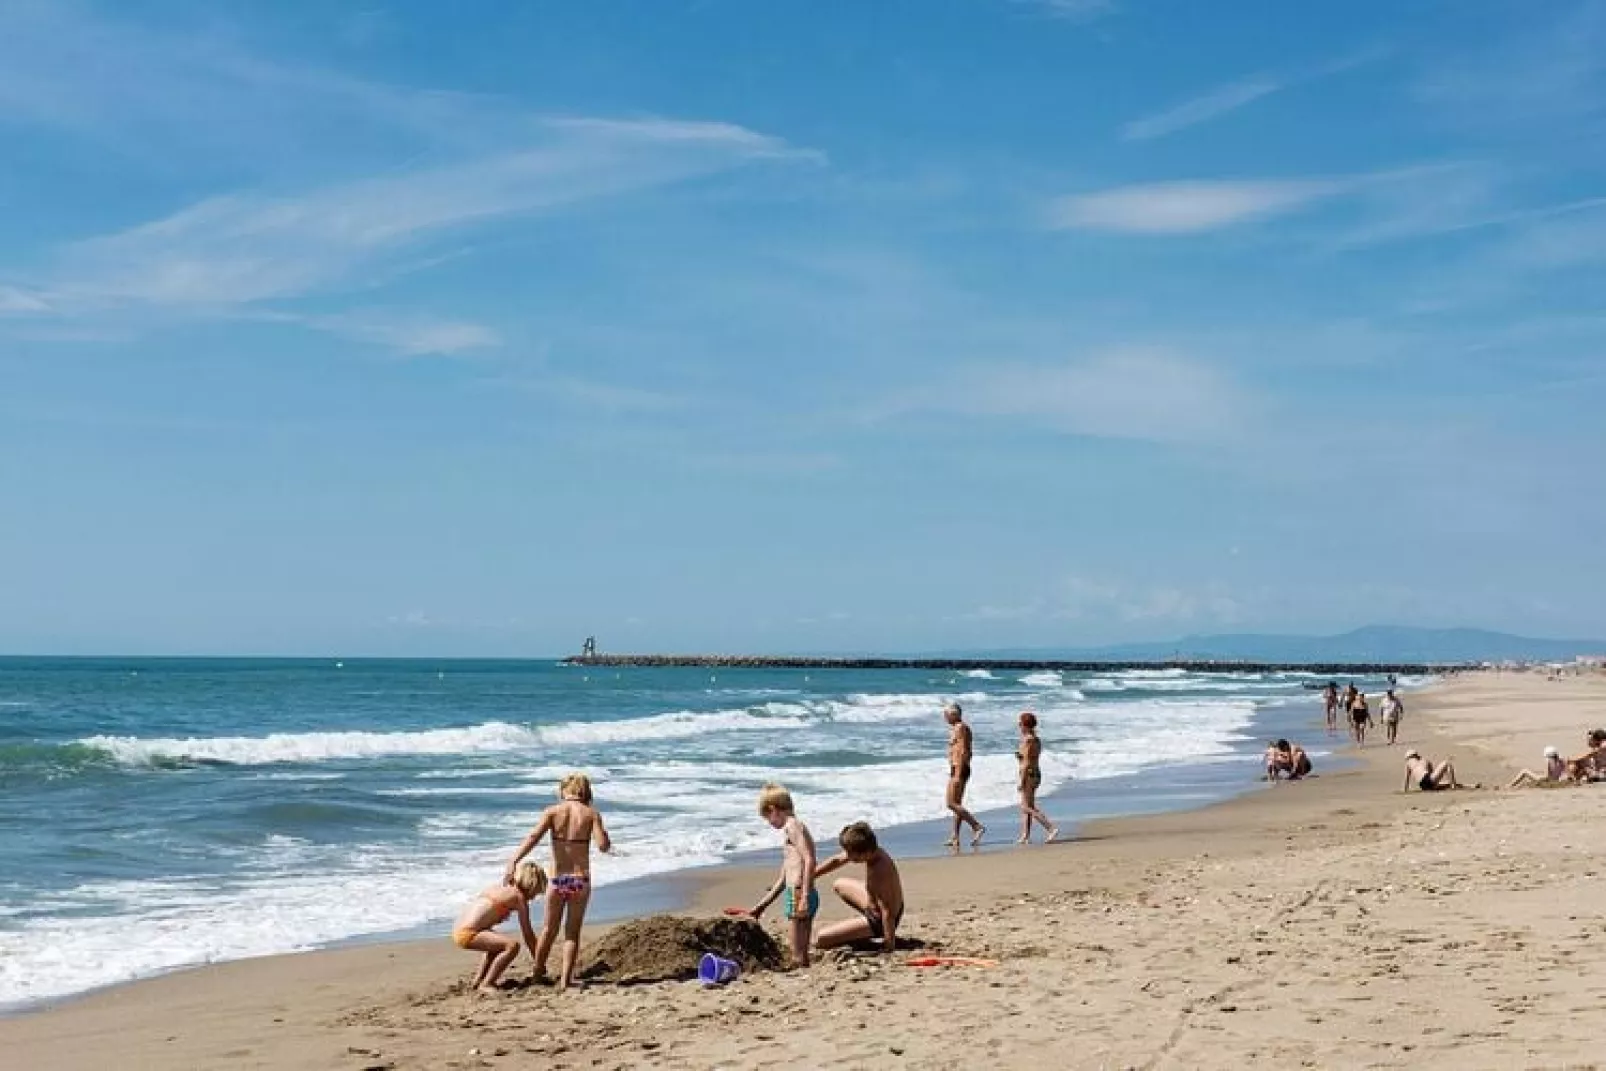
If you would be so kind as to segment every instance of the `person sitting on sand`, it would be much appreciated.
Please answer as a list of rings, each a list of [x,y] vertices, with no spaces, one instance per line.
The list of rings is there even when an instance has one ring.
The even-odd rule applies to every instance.
[[[1405,754],[1405,783],[1402,791],[1408,791],[1414,784],[1420,791],[1427,792],[1448,789],[1458,789],[1462,787],[1458,782],[1453,764],[1448,760],[1435,765],[1431,760],[1426,759],[1414,748]]]
[[[1291,744],[1287,739],[1279,738],[1268,747],[1266,754],[1266,779],[1275,782],[1284,777],[1291,781],[1300,780],[1312,773],[1313,766],[1305,750],[1300,746]]]
[[[546,872],[535,861],[524,861],[517,865],[509,882],[484,890],[460,915],[452,931],[452,940],[459,948],[485,953],[473,984],[481,992],[494,992],[501,977],[520,951],[519,940],[494,932],[494,928],[512,914],[516,915],[527,946],[534,952],[538,940],[533,930],[529,912],[530,902],[542,895],[548,884]]]
[[[1516,788],[1544,784],[1558,784],[1572,779],[1568,777],[1567,762],[1560,757],[1558,749],[1552,745],[1544,747],[1545,769],[1543,776],[1524,769],[1509,783],[1508,788]]]
[[[896,932],[903,918],[905,907],[904,893],[898,868],[890,855],[879,846],[875,833],[869,824],[861,821],[846,826],[839,835],[840,853],[820,865],[815,875],[822,877],[850,863],[864,864],[866,873],[864,882],[847,878],[837,880],[832,887],[840,899],[863,917],[836,923],[821,930],[816,938],[816,947],[823,950],[868,940],[879,940],[883,952],[892,953],[896,947]]]
[[[944,719],[950,727],[948,755],[950,769],[945,800],[947,807],[953,815],[951,835],[945,845],[958,848],[962,825],[968,824],[973,831],[971,846],[979,846],[986,829],[962,804],[971,774],[971,763],[973,756],[973,735],[970,727],[963,722],[962,708],[956,703],[950,703],[944,710]]]
[[[1595,782],[1606,781],[1606,730],[1596,729],[1586,734],[1588,749],[1582,754],[1567,761],[1567,772],[1572,779],[1581,782]]]
[[[776,882],[761,901],[748,913],[757,920],[773,901],[784,892],[784,915],[791,924],[789,938],[793,966],[809,967],[809,944],[813,921],[819,907],[819,895],[815,885],[817,857],[814,842],[808,828],[796,817],[793,799],[784,787],[772,783],[763,786],[758,799],[759,814],[774,828],[783,832],[783,857],[781,870]]]
[[[572,772],[559,783],[559,802],[544,811],[538,823],[525,838],[508,864],[507,873],[510,879],[522,859],[550,833],[552,843],[553,876],[548,886],[543,929],[534,953],[533,978],[545,979],[548,958],[562,925],[564,938],[558,987],[561,991],[572,986],[586,911],[591,893],[590,848],[593,843],[605,854],[613,849],[600,812],[593,806],[593,788],[586,774]]]
[[[1046,834],[1046,842],[1054,842],[1058,837],[1058,829],[1036,805],[1036,794],[1043,780],[1040,767],[1042,744],[1036,730],[1038,722],[1034,712],[1022,712],[1018,721],[1021,734],[1021,745],[1016,754],[1019,764],[1018,787],[1022,817],[1022,831],[1017,843],[1024,844],[1029,843],[1033,820],[1041,824]]]

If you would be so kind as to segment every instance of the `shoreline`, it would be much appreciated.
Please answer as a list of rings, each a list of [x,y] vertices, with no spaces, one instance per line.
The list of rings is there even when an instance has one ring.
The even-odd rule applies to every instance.
[[[1240,759],[1259,755],[1261,739],[1294,732],[1312,718],[1287,701],[1258,707],[1242,734],[1251,744],[1238,756],[1209,758],[1191,757],[1178,763],[1126,774],[1068,782],[1039,800],[1067,834],[1066,843],[1084,840],[1088,827],[1110,821],[1145,820],[1214,807],[1267,789],[1265,783],[1234,777]],[[587,942],[622,923],[653,914],[693,912],[706,902],[703,890],[747,881],[767,887],[779,853],[767,848],[736,853],[720,862],[648,874],[598,888],[607,891],[588,913]],[[78,991],[0,1007],[0,1023],[56,1011],[130,987],[235,964],[381,948],[428,949],[449,930],[450,916],[435,922],[393,930],[354,935],[314,947],[207,963],[187,964]],[[882,842],[901,860],[942,860],[956,854],[943,846],[949,819],[944,817],[877,828]],[[987,826],[989,836],[979,854],[991,857],[1021,849],[1012,842],[1019,813],[1013,806],[974,811]],[[1323,737],[1326,767],[1346,767],[1347,739]],[[1164,788],[1150,791],[1134,790],[1134,781],[1164,771]],[[827,855],[835,841],[829,830],[815,830]],[[1316,705],[1318,692],[1301,698]]]
[[[519,1066],[537,1051],[557,1066],[663,1061],[688,1066],[799,1062],[807,1045],[833,1045],[831,1059],[850,1062],[904,1055],[909,1066],[951,1066],[962,1045],[983,1044],[990,1057],[1040,1055],[1054,1039],[1012,1040],[1004,1020],[1042,1001],[1061,1001],[1082,1039],[1064,1062],[1072,1066],[1206,1066],[1285,1065],[1306,1042],[1282,1037],[1299,1018],[1321,1065],[1366,1061],[1402,1067],[1436,1045],[1390,1040],[1390,1032],[1417,1031],[1442,1011],[1415,1007],[1405,989],[1394,1006],[1372,1004],[1367,987],[1410,981],[1437,986],[1448,1009],[1472,1001],[1469,978],[1496,990],[1507,983],[1482,965],[1498,962],[1514,992],[1562,989],[1562,1002],[1606,993],[1606,950],[1591,959],[1599,939],[1568,947],[1564,976],[1491,946],[1487,929],[1444,939],[1431,955],[1371,971],[1371,958],[1393,956],[1365,942],[1377,927],[1429,934],[1460,923],[1432,869],[1449,866],[1483,912],[1524,910],[1549,926],[1600,914],[1560,868],[1548,874],[1544,905],[1530,904],[1534,861],[1505,862],[1517,853],[1606,851],[1606,794],[1595,790],[1398,794],[1401,756],[1409,743],[1436,757],[1453,745],[1462,780],[1502,783],[1546,743],[1568,746],[1600,713],[1606,678],[1557,684],[1527,675],[1468,675],[1415,694],[1396,749],[1378,743],[1355,754],[1356,766],[1296,785],[1278,785],[1192,810],[1090,822],[1076,839],[1049,847],[900,860],[911,907],[906,931],[957,952],[995,956],[1005,964],[987,983],[960,972],[885,974],[880,965],[828,962],[807,973],[757,977],[732,990],[598,988],[560,998],[530,990],[485,1003],[455,992],[468,958],[444,941],[373,944],[191,968],[87,994],[0,1020],[0,1044],[29,1068],[79,1067],[115,1057],[145,1067],[434,1067],[471,1057],[464,1066]],[[1568,1033],[1519,1011],[1456,1040],[1463,1067],[1559,1063]],[[774,868],[729,865],[675,875],[695,912],[747,900]],[[863,1018],[861,1004],[871,994],[897,1012],[896,1037],[858,1032],[833,1040],[831,1019]],[[966,1041],[918,1009],[949,1000],[961,1018],[996,1017]],[[1254,934],[1296,930],[1313,954],[1295,962]],[[1264,953],[1288,996],[1244,970],[1242,957]],[[1189,1024],[1209,1015],[1215,1047],[1189,1049]],[[778,1019],[798,1028],[782,1038],[759,1028]],[[733,1009],[749,996],[766,1004],[763,1016]],[[826,890],[825,923],[842,916]],[[1288,1009],[1321,1007],[1314,1022]],[[1241,1026],[1254,1037],[1221,1046]],[[1519,912],[1499,932],[1517,933]]]

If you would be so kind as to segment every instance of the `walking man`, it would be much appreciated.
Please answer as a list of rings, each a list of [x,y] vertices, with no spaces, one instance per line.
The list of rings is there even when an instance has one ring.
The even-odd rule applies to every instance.
[[[971,763],[973,755],[973,737],[971,728],[963,722],[962,710],[958,703],[951,703],[944,709],[944,717],[950,728],[948,755],[950,767],[946,793],[946,805],[953,815],[951,836],[945,844],[950,847],[959,847],[962,826],[968,824],[973,831],[971,842],[972,848],[980,844],[986,829],[963,805],[964,796],[971,774]]]
[[[1392,688],[1387,691],[1386,697],[1380,708],[1381,717],[1386,733],[1388,745],[1393,745],[1396,741],[1398,728],[1403,712],[1403,705]]]

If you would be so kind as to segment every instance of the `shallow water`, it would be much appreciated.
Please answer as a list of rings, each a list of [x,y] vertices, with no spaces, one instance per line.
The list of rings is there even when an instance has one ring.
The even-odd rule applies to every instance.
[[[1031,708],[1042,718],[1044,793],[1066,819],[1193,806],[1253,780],[1263,735],[1308,722],[1318,702],[1304,675],[1189,675],[1174,670],[1082,675],[813,670],[584,669],[534,661],[0,659],[0,1006],[51,998],[190,964],[294,950],[437,923],[489,881],[570,768],[590,771],[619,850],[595,864],[599,886],[710,864],[774,844],[774,833],[754,815],[754,795],[768,779],[786,782],[822,843],[845,822],[863,818],[882,828],[941,818],[946,732],[939,711],[950,699],[963,703],[977,739],[970,803],[980,811],[1014,804],[1015,714]]]

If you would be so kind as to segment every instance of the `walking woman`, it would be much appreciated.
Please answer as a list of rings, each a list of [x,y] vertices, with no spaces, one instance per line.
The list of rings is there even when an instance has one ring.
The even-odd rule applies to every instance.
[[[1018,786],[1021,800],[1022,832],[1017,843],[1025,844],[1030,842],[1033,820],[1042,825],[1047,834],[1045,842],[1054,842],[1058,836],[1059,830],[1036,805],[1036,795],[1042,780],[1040,765],[1043,744],[1037,734],[1037,717],[1031,712],[1023,712],[1018,719],[1022,742],[1016,756],[1019,762],[1019,775]]]

